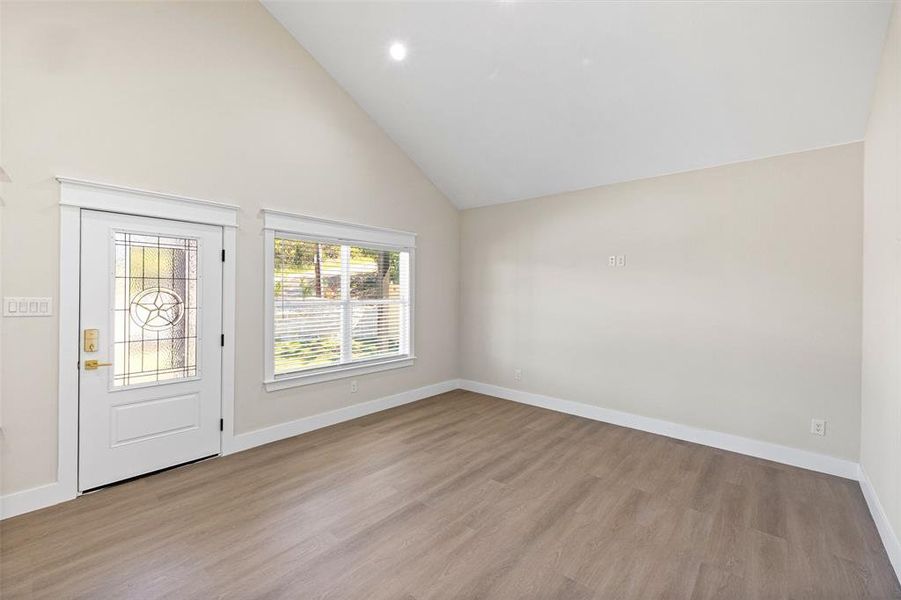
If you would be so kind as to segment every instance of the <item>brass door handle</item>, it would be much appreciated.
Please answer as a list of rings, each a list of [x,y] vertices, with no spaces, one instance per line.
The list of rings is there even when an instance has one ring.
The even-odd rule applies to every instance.
[[[99,367],[104,366],[111,366],[113,363],[105,362],[100,362],[94,359],[84,360],[84,366],[85,370],[95,370]]]

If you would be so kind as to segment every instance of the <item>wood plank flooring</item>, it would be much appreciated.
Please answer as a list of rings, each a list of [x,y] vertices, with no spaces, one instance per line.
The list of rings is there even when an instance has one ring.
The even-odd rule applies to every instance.
[[[462,391],[456,391],[263,447],[140,479],[0,523],[0,591],[3,598],[190,598],[405,599],[743,599],[901,599],[901,593],[857,483],[684,442]]]

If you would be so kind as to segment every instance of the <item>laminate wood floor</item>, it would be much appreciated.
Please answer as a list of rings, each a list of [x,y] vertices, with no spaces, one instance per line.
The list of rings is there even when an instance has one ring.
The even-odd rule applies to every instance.
[[[459,390],[252,450],[139,479],[50,508],[4,521],[0,527],[0,590],[3,598],[226,598],[442,599],[451,598],[534,599],[901,598],[901,592],[856,482]]]

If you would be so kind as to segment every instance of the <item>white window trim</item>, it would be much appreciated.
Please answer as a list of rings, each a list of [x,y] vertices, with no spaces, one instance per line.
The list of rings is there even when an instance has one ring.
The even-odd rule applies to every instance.
[[[264,229],[330,241],[349,243],[374,244],[398,248],[411,249],[415,248],[416,234],[414,233],[397,230],[299,215],[273,210],[266,209],[262,210],[264,221]]]
[[[264,270],[266,281],[264,288],[264,386],[268,392],[412,366],[415,360],[414,346],[415,298],[415,248],[416,234],[402,231],[292,214],[280,211],[263,210],[264,226]],[[384,247],[408,252],[410,257],[409,322],[409,342],[407,354],[351,364],[336,365],[276,376],[274,370],[274,283],[271,275],[274,271],[274,242],[276,233],[344,245],[360,245],[368,247]]]
[[[379,372],[397,369],[412,366],[415,360],[415,356],[394,357],[375,361],[371,364],[361,364],[341,365],[308,372],[280,376],[272,380],[265,381],[265,388],[267,392],[308,385]]]

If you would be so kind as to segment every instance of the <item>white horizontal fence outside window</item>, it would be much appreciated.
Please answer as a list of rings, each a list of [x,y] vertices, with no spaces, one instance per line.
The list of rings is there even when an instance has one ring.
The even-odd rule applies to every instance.
[[[412,266],[414,238],[411,234],[298,217],[293,231],[266,228],[267,310],[267,369],[265,380],[268,389],[299,385],[412,364]],[[343,237],[325,237],[318,225],[328,224],[332,235],[336,228],[343,228]],[[282,224],[290,217],[278,212],[272,220],[266,212],[267,220]],[[408,242],[404,246],[385,242]]]

